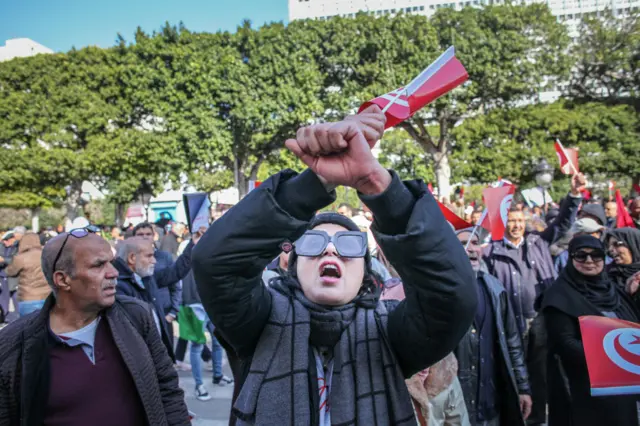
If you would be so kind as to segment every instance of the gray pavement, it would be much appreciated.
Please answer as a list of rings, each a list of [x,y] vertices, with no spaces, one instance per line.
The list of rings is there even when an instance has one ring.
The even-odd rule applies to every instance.
[[[233,385],[228,385],[223,387],[212,383],[212,372],[204,370],[203,375],[205,385],[213,399],[206,401],[200,401],[195,398],[195,382],[190,372],[179,371],[180,386],[185,391],[185,400],[190,411],[195,413],[196,417],[192,424],[195,426],[224,426],[228,425],[233,389]],[[231,377],[230,372],[224,373]]]

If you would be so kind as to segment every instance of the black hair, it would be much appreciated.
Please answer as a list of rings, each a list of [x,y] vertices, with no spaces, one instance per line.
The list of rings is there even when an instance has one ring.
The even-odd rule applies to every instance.
[[[148,228],[152,230],[153,231],[154,230],[154,226],[151,223],[147,222],[141,222],[133,228],[132,234],[134,237],[139,230]]]

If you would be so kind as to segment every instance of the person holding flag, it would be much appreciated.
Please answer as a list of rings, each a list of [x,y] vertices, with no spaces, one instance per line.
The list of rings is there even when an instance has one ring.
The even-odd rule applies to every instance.
[[[375,136],[366,138],[365,118],[300,128],[295,139],[286,140],[286,146],[310,168],[299,175],[289,169],[270,177],[209,228],[194,251],[194,272],[202,302],[214,325],[243,361],[244,369],[235,382],[241,388],[233,406],[232,420],[239,426],[252,424],[267,425],[416,425],[415,416],[405,379],[433,364],[451,352],[470,325],[476,308],[473,272],[463,250],[423,181],[402,182],[396,173],[383,168],[370,151],[382,135],[385,119],[377,105],[365,112],[374,120]],[[371,228],[384,252],[401,277],[408,297],[402,302],[379,301],[380,288],[374,279],[366,236],[351,219],[334,213],[315,213],[335,201],[337,184],[355,188],[362,202],[371,209],[375,221]],[[285,241],[293,244],[287,275],[264,286],[261,277],[264,267],[279,254]]]
[[[591,388],[581,333],[578,318],[586,315],[601,316],[636,322],[640,319],[639,313],[630,298],[623,289],[610,280],[605,272],[605,251],[603,243],[597,238],[587,235],[581,235],[573,239],[569,246],[570,260],[558,279],[544,295],[542,302],[542,310],[548,336],[550,358],[549,373],[549,426],[568,425],[591,426],[614,425],[638,425],[638,413],[636,404],[640,399],[639,395],[595,397],[591,396]]]
[[[537,314],[534,306],[537,298],[556,280],[557,274],[550,252],[550,245],[569,231],[582,200],[581,192],[587,182],[582,174],[572,175],[570,192],[561,205],[560,212],[553,222],[542,232],[525,233],[525,220],[524,213],[515,207],[506,212],[506,225],[503,239],[491,242],[484,252],[484,258],[490,274],[498,278],[504,285],[511,302],[519,330],[524,339],[533,403],[533,409],[528,424],[544,424],[546,420],[546,373],[545,369],[546,351],[546,342],[542,318],[536,319]]]

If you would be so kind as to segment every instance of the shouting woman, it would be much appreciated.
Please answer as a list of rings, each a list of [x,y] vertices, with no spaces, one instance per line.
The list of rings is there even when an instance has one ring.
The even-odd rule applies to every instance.
[[[448,355],[469,327],[475,311],[476,298],[471,267],[464,252],[425,185],[421,181],[402,182],[396,174],[383,168],[370,152],[382,134],[385,117],[376,106],[362,114],[339,123],[311,126],[299,130],[295,139],[288,140],[285,145],[310,168],[302,174],[284,171],[271,177],[211,226],[194,253],[194,272],[203,303],[213,323],[244,364],[236,384],[241,387],[233,407],[232,420],[243,425],[416,425],[411,399],[404,380]],[[376,218],[371,231],[404,282],[406,298],[403,302],[379,301],[379,286],[372,271],[366,236],[349,218],[335,214],[314,214],[334,201],[337,184],[354,188]],[[287,274],[263,285],[260,277],[266,265],[278,255],[284,242],[294,243]]]

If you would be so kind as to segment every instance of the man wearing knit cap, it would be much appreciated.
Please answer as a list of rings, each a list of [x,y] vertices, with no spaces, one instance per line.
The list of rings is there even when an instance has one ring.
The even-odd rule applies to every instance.
[[[438,361],[451,352],[470,325],[476,306],[473,272],[463,250],[423,181],[402,182],[395,172],[385,170],[370,152],[383,133],[385,117],[376,105],[362,113],[338,123],[328,123],[303,128],[285,145],[310,168],[301,174],[286,170],[271,177],[212,225],[193,252],[194,272],[203,304],[217,329],[246,366],[236,381],[239,391],[232,408],[232,423],[239,425],[314,425],[349,424],[367,426],[417,424],[405,379]],[[336,214],[314,214],[335,201],[337,185],[355,188],[362,202],[370,208],[375,219],[371,229],[383,252],[402,278],[407,296],[404,301],[379,301],[380,287],[372,272],[366,236],[349,218]],[[284,244],[293,243],[288,274],[264,286],[261,281],[262,270],[281,251]]]

